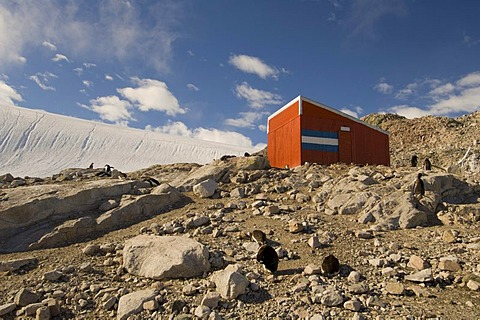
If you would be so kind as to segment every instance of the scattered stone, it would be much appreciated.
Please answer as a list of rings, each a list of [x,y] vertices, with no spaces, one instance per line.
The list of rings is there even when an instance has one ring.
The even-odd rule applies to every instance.
[[[439,263],[438,266],[439,269],[445,271],[457,272],[462,270],[462,268],[460,264],[458,263],[458,259],[455,257],[444,257],[442,258],[441,258]]]
[[[44,279],[50,281],[58,281],[63,275],[62,273],[56,270],[54,270],[44,273],[43,278]]]
[[[353,284],[348,287],[348,291],[353,294],[362,294],[366,293],[370,291],[370,287],[369,286],[367,283],[355,283],[357,284]]]
[[[314,264],[310,264],[305,267],[304,272],[306,275],[319,274],[320,274],[322,270],[321,269],[320,267]]]
[[[137,314],[143,310],[143,303],[150,300],[154,299],[156,294],[155,290],[149,289],[145,289],[147,290],[142,290],[134,292],[121,296],[118,304],[117,315],[117,320],[123,320],[127,319],[131,315]]]
[[[355,234],[357,238],[362,239],[372,239],[374,237],[371,231],[365,230],[359,230],[358,232],[357,230]]]
[[[320,241],[318,237],[319,236],[313,236],[308,239],[308,244],[311,248],[318,249],[316,248],[321,248],[323,245]]]
[[[51,317],[49,308],[46,306],[42,306],[36,310],[36,320],[49,320],[50,318]]]
[[[295,220],[290,220],[288,223],[288,228],[289,232],[294,233],[298,233],[303,231],[304,230],[304,226],[301,221]]]
[[[217,188],[217,182],[211,179],[207,179],[193,186],[193,190],[194,194],[201,198],[208,198],[212,196],[213,196]]]
[[[16,259],[5,261],[0,261],[0,272],[11,271],[15,271],[20,269],[26,267],[36,266],[38,262],[38,259],[32,257],[30,258],[26,258]]]
[[[0,317],[6,315],[11,312],[15,310],[17,306],[16,303],[5,303],[7,304],[0,305]]]
[[[203,305],[207,306],[211,309],[215,309],[218,305],[221,297],[219,293],[217,292],[207,292],[204,296],[201,302],[201,305]]]
[[[405,280],[408,280],[414,282],[428,282],[433,280],[432,271],[429,267],[428,269],[424,269],[416,273],[405,276]]]
[[[159,305],[157,301],[158,300],[152,299],[154,300],[149,300],[143,303],[143,309],[145,310],[154,311],[158,309]]]
[[[343,303],[344,301],[344,297],[339,291],[333,290],[331,291],[325,291],[322,295],[320,300],[323,305],[331,307],[337,306]]]
[[[419,256],[413,255],[409,258],[409,261],[407,265],[409,267],[415,269],[419,271],[431,267],[429,263]]]
[[[385,289],[389,294],[396,295],[403,295],[405,291],[405,288],[403,284],[398,282],[388,282],[386,285]]]
[[[455,243],[457,240],[457,232],[456,232],[453,230],[445,230],[442,236],[443,241],[447,243]]]
[[[352,311],[357,312],[361,310],[363,306],[361,302],[357,300],[349,300],[345,302],[344,301],[343,307],[348,310]]]
[[[361,280],[362,276],[360,272],[356,271],[351,271],[347,279],[349,282],[354,283],[359,283]]]
[[[212,281],[216,284],[216,289],[224,299],[235,299],[240,295],[245,293],[248,286],[249,282],[245,276],[240,273],[227,268],[220,271],[214,272],[212,276]]]
[[[472,290],[475,291],[479,291],[480,289],[480,282],[473,280],[469,280],[467,283],[467,287]]]
[[[38,302],[40,300],[40,296],[36,294],[25,288],[21,288],[17,293],[14,298],[14,303],[19,306],[26,306],[30,304]]]

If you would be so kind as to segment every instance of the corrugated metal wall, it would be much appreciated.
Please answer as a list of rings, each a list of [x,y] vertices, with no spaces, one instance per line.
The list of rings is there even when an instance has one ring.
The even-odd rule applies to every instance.
[[[278,114],[269,119],[268,146],[268,157],[271,165],[275,167],[283,167],[287,166],[294,167],[307,162],[313,162],[323,164],[330,164],[338,162],[362,164],[375,164],[390,165],[388,135],[380,131],[304,100],[302,100],[302,115],[298,115],[299,103],[297,99],[292,105],[283,110]]]

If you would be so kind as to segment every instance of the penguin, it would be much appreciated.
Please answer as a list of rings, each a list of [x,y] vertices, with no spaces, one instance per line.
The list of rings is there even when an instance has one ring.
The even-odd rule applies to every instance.
[[[431,170],[431,166],[432,166],[430,161],[427,157],[424,162],[424,170],[428,170],[427,171]]]
[[[276,272],[278,268],[279,258],[277,253],[274,248],[268,245],[264,245],[259,248],[259,249],[257,253],[257,258],[256,256],[257,261],[263,264],[265,268],[271,272],[271,273],[275,273]]]
[[[106,164],[104,168],[104,170],[106,173],[111,175],[111,172],[114,167],[113,167],[108,164]]]
[[[155,186],[159,186],[160,184],[160,182],[154,178],[150,177],[143,179],[143,181],[148,182],[152,187]]]
[[[329,274],[333,274],[339,271],[340,270],[340,266],[338,258],[337,258],[333,255],[330,254],[323,259],[321,267],[324,273]]]
[[[266,235],[263,231],[259,230],[253,230],[249,237],[251,237],[253,241],[257,242],[260,246],[267,244],[267,239]]]
[[[421,178],[422,174],[420,173],[418,173],[417,177],[413,185],[413,192],[414,196],[416,195],[420,195],[420,198],[424,196],[425,194],[425,189],[423,181]]]
[[[418,161],[418,157],[415,155],[413,155],[411,159],[411,166],[413,167],[417,167]]]
[[[94,167],[94,163],[92,162],[89,167],[89,169],[93,169]]]

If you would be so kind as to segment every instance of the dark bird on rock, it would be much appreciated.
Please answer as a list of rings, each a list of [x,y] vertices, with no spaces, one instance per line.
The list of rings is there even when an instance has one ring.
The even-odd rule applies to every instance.
[[[160,182],[154,178],[150,177],[146,178],[144,178],[143,181],[148,182],[152,187],[155,186],[159,186],[160,184]]]
[[[266,269],[273,273],[277,271],[278,267],[279,259],[278,255],[274,248],[268,245],[264,245],[259,248],[259,249],[256,257],[257,261],[263,264]]]
[[[427,157],[424,162],[424,170],[431,170],[431,166],[432,166],[430,161]]]
[[[89,167],[89,169],[93,169],[94,167],[94,163],[91,163]]]
[[[425,189],[423,180],[421,179],[422,175],[423,174],[419,173],[418,174],[413,186],[413,194],[416,195],[420,195],[420,197],[423,197],[425,194]]]
[[[259,230],[253,230],[250,235],[251,239],[256,242],[261,246],[267,243],[267,239],[266,235],[263,231]]]
[[[417,167],[418,161],[418,157],[415,155],[413,155],[411,159],[411,166],[413,167]]]
[[[340,266],[338,258],[337,258],[333,255],[330,254],[323,259],[321,267],[323,272],[327,274],[333,274],[339,271],[340,270]]]

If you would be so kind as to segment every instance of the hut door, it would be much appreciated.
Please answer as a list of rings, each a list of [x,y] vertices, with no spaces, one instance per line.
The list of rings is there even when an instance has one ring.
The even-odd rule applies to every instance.
[[[348,164],[352,163],[352,148],[351,135],[350,128],[348,127],[342,127],[340,131],[339,132],[339,142],[338,140],[339,148],[339,162],[345,163]]]

